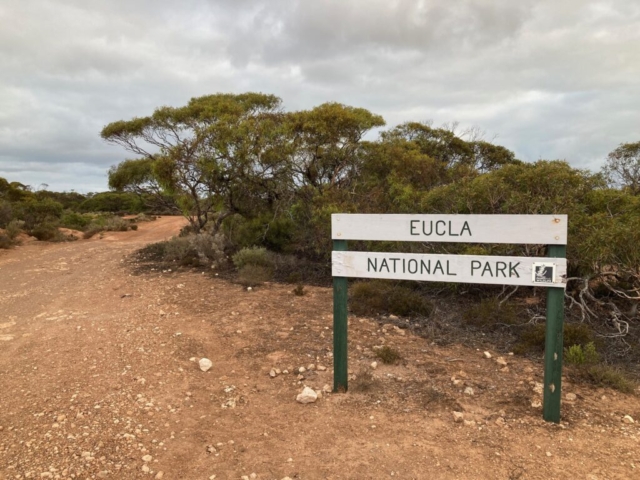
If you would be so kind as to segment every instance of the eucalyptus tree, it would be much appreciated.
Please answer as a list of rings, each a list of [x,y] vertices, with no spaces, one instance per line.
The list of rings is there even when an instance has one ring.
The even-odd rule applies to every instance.
[[[184,107],[160,107],[147,117],[114,122],[104,127],[101,133],[102,138],[135,154],[138,158],[124,161],[109,171],[109,184],[113,189],[160,196],[167,196],[173,200],[195,231],[199,231],[210,223],[216,231],[225,218],[236,213],[250,214],[273,205],[290,190],[290,145],[289,126],[281,109],[281,100],[276,96],[258,93],[216,94],[191,99]]]

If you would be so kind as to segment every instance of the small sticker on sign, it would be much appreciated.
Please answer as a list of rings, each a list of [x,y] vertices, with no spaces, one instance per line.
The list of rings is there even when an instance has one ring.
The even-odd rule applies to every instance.
[[[537,263],[533,263],[532,276],[532,280],[534,283],[545,284],[553,284],[554,282],[556,271],[556,263],[539,262]]]

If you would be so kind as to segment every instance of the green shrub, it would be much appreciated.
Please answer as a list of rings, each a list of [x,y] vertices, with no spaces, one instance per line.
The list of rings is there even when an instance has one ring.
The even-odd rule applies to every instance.
[[[220,235],[212,235],[208,233],[200,233],[200,234],[185,236],[177,236],[164,243],[163,250],[163,260],[168,261],[176,262],[183,266],[205,266],[209,265],[214,266],[221,264],[225,260],[224,249],[224,238]]]
[[[274,268],[274,261],[272,255],[263,247],[252,247],[248,248],[243,248],[232,256],[233,265],[240,270],[246,266],[255,266],[273,270]]]
[[[395,349],[386,345],[381,348],[374,351],[376,356],[376,357],[386,364],[394,364],[402,358],[399,352]]]
[[[609,387],[625,393],[633,393],[637,385],[621,371],[606,365],[594,365],[586,370],[586,378],[595,384],[600,386]]]
[[[0,199],[0,228],[3,228],[7,226],[13,218],[13,210],[12,205],[8,202],[4,200]]]
[[[11,248],[15,244],[13,240],[8,236],[2,233],[0,233],[0,249],[7,249]]]
[[[69,210],[64,212],[60,220],[60,226],[71,229],[78,230],[84,230],[92,221],[92,217],[89,215],[85,215],[75,212]]]
[[[466,324],[478,327],[489,327],[496,326],[500,324],[507,325],[516,325],[522,323],[520,312],[516,306],[508,303],[501,305],[498,299],[494,298],[481,300],[480,304],[472,306],[463,313],[462,318]]]
[[[352,380],[350,384],[350,390],[354,392],[362,393],[366,393],[371,392],[375,390],[381,386],[381,382],[373,376],[371,372],[367,370],[361,370],[355,375],[355,379]]]
[[[546,330],[545,324],[541,323],[531,327],[523,328],[522,332],[514,349],[515,353],[521,354],[544,351]],[[566,345],[579,345],[584,347],[589,343],[594,342],[594,333],[588,325],[579,323],[565,323],[563,330],[563,343]]]
[[[119,217],[111,217],[105,224],[105,230],[109,231],[122,232],[126,232],[129,228],[130,224],[126,221]]]
[[[24,227],[24,221],[13,219],[7,226],[5,232],[8,237],[13,241],[19,235]]]
[[[237,282],[246,287],[252,287],[261,285],[265,282],[270,281],[273,277],[273,271],[270,269],[262,266],[248,264],[239,269],[237,277]]]
[[[405,286],[386,281],[374,280],[353,284],[351,291],[352,300],[350,303],[352,312],[357,315],[373,315],[386,313],[404,316],[429,316],[433,310],[433,306],[431,302],[417,291]]]
[[[130,224],[130,229],[134,231],[137,231],[138,229],[138,225],[136,224],[132,224],[131,226]]]
[[[590,365],[598,363],[600,361],[600,357],[596,350],[595,342],[589,342],[583,347],[580,345],[573,345],[565,351],[564,357],[567,363],[577,365]]]
[[[48,223],[43,223],[38,225],[34,228],[29,231],[29,234],[35,238],[40,241],[51,241],[55,242],[66,241],[67,239],[58,229],[54,224]]]

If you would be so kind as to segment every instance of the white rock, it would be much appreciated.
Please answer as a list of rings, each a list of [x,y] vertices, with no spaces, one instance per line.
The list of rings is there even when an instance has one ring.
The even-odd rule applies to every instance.
[[[153,459],[154,458],[150,455],[144,455],[142,458],[143,461],[149,463],[147,462],[151,462]]]
[[[569,401],[575,401],[577,399],[577,395],[573,393],[567,393],[565,396],[566,400]]]
[[[399,319],[399,317],[395,315],[392,314],[388,316],[389,320],[394,321],[400,320]]]
[[[487,351],[483,352],[484,357],[488,359],[491,359],[492,357],[491,353]]]
[[[507,365],[507,364],[506,360],[502,357],[498,357],[496,360],[496,362],[498,365],[506,367]]]
[[[323,392],[326,393],[331,393],[332,391],[332,389],[329,384],[325,384],[322,389]]]
[[[315,364],[310,364],[307,366],[307,370],[309,371],[312,371],[316,369]]]
[[[199,366],[202,371],[205,372],[212,368],[212,361],[206,358],[202,358],[199,362]]]
[[[296,397],[296,401],[303,404],[312,403],[316,401],[318,397],[317,396],[316,392],[312,389],[308,387],[304,387],[303,391]]]
[[[252,287],[247,287],[247,291],[252,291]]]
[[[164,474],[164,472],[162,471],[160,471],[156,474],[155,479],[158,480],[159,480],[163,478]]]
[[[306,371],[305,367],[299,367],[298,372],[301,374],[306,372]]]
[[[274,370],[276,369],[271,369],[269,374],[271,378],[275,378],[277,375],[276,371]]]
[[[472,396],[474,395],[474,391],[472,387],[466,387],[464,391],[464,394],[467,395]]]
[[[144,473],[148,473],[150,470],[149,466],[145,464],[141,468]]]
[[[315,390],[316,394],[318,399],[321,399],[323,396],[323,394],[321,390]]]
[[[454,422],[456,423],[460,423],[463,422],[463,413],[461,412],[453,411],[452,413]]]
[[[317,368],[318,371],[326,371],[327,369],[327,367],[322,365],[318,365]]]
[[[372,369],[376,369],[378,365],[379,364],[375,361],[373,362],[372,362],[370,366],[371,366]]]
[[[634,424],[635,422],[633,418],[629,415],[625,415],[622,420],[624,423],[629,424]]]

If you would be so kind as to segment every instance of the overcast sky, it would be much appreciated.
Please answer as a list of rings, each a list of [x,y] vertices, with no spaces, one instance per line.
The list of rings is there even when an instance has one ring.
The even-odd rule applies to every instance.
[[[640,141],[640,0],[593,1],[581,0],[325,0],[321,1],[265,0],[0,0],[0,176],[35,186],[44,183],[54,190],[96,191],[106,189],[106,169],[126,157],[126,151],[102,142],[98,132],[109,122],[147,115],[160,105],[182,106],[193,96],[222,92],[258,91],[280,95],[287,110],[306,109],[330,100],[363,107],[383,116],[390,127],[405,121],[459,122],[460,128],[479,127],[487,138],[514,151],[520,160],[565,159],[576,167],[598,169],[608,153],[621,143]]]

